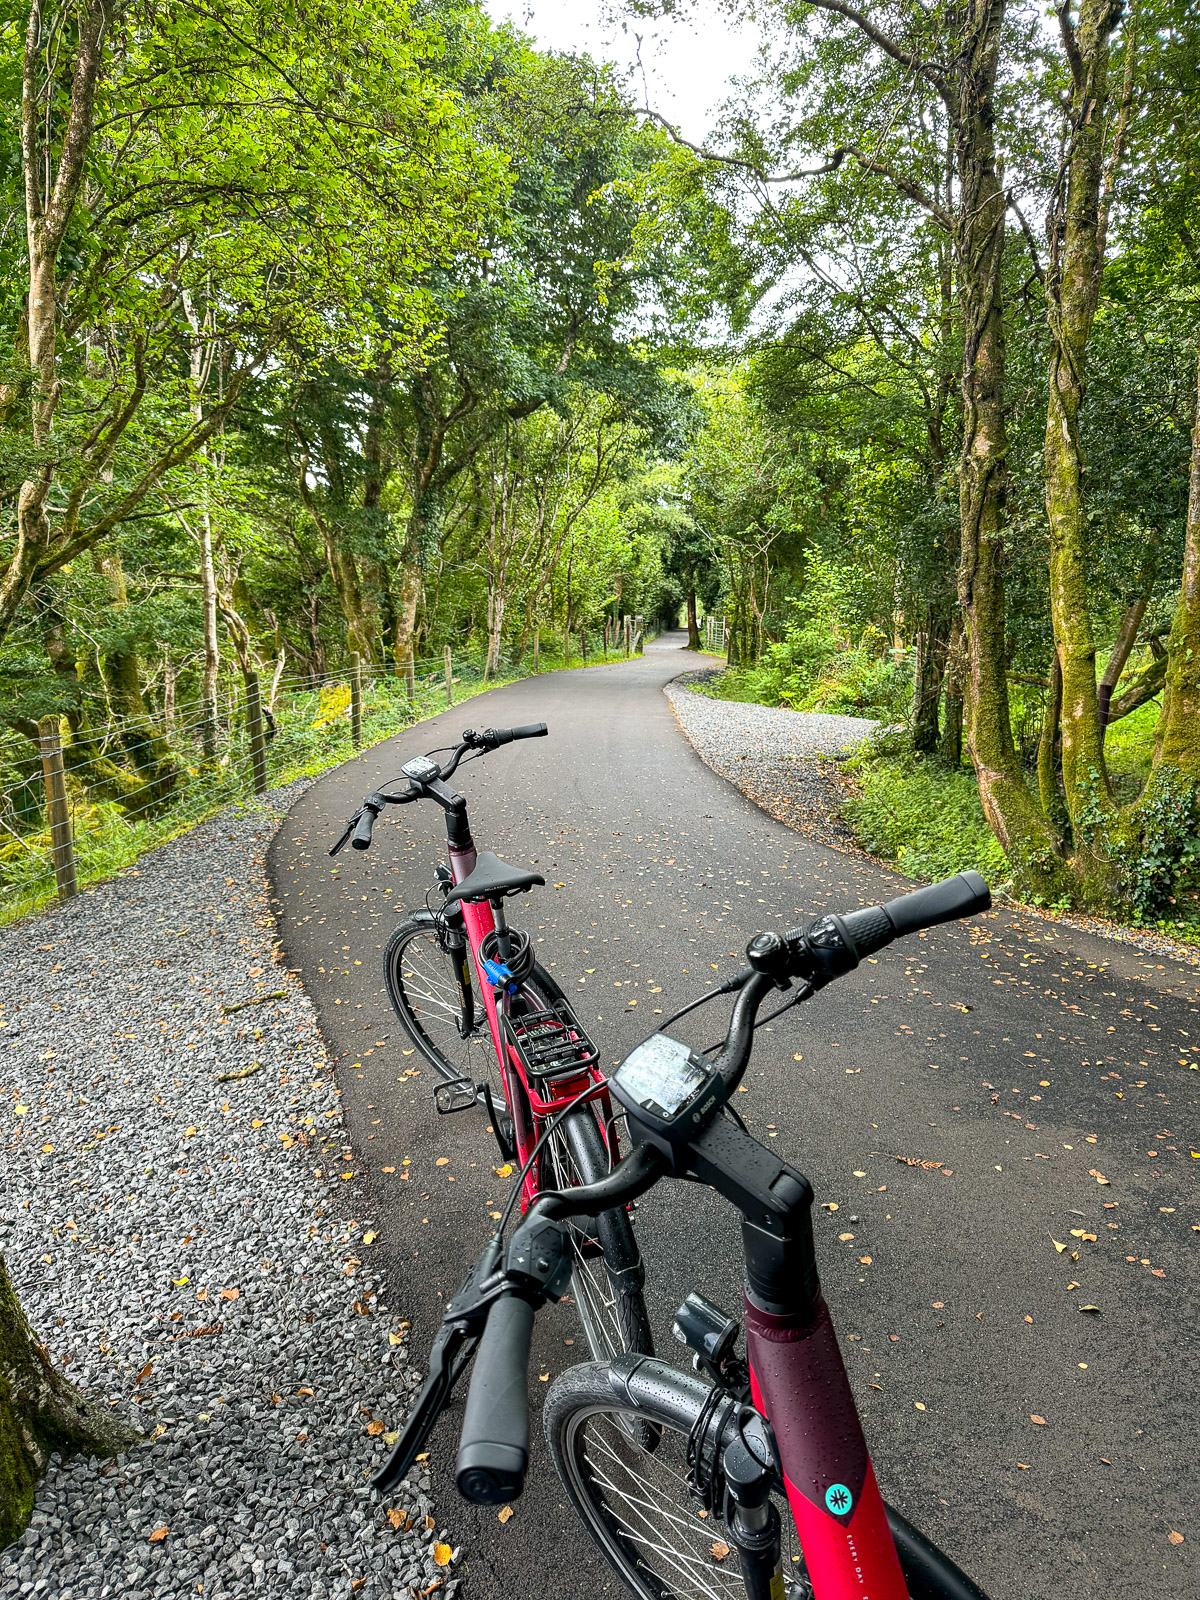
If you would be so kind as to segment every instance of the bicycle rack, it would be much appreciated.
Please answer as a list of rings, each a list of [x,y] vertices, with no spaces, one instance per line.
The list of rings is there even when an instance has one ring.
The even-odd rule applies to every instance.
[[[576,1078],[590,1071],[598,1063],[599,1053],[566,1000],[555,1002],[552,1008],[526,1014],[516,1019],[506,1016],[501,1019],[506,1040],[516,1052],[525,1075],[547,1090],[568,1078]]]

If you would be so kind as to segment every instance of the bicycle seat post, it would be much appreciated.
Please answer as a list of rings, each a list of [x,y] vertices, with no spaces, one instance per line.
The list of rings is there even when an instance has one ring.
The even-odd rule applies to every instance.
[[[510,934],[507,923],[503,897],[499,897],[491,902],[492,906],[497,942],[497,951],[501,961],[508,965],[511,953],[511,945]]]

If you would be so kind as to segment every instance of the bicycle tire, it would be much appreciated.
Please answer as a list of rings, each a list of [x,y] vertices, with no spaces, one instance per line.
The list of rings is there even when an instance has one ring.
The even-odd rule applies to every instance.
[[[465,1039],[460,1035],[462,1008],[454,999],[459,981],[431,914],[416,913],[397,926],[384,949],[385,982],[394,1011],[425,1061],[447,1082],[496,1080],[495,1055],[483,1005],[474,1006],[473,1028]],[[654,1353],[650,1325],[643,1297],[644,1271],[627,1210],[618,1208],[597,1218],[595,1237],[580,1228],[572,1228],[572,1245],[576,1258],[572,1273],[572,1297],[590,1353],[598,1361],[626,1351],[648,1355]],[[594,1182],[610,1170],[609,1155],[594,1111],[582,1107],[553,1134],[546,1150],[555,1183]],[[537,963],[521,989],[539,1009],[565,997],[554,979]],[[597,1246],[608,1291],[596,1271]],[[436,967],[438,956],[445,965],[439,977]],[[412,954],[420,941],[420,959]]]
[[[615,1572],[639,1600],[742,1600],[745,1592],[732,1550],[718,1556],[720,1519],[699,1516],[699,1504],[688,1487],[687,1442],[704,1413],[715,1419],[712,1385],[700,1377],[684,1373],[659,1360],[583,1364],[564,1371],[549,1389],[544,1409],[545,1434],[552,1459],[574,1507]],[[988,1600],[983,1590],[946,1555],[891,1506],[884,1506],[911,1600]],[[653,1470],[668,1481],[672,1502],[666,1514],[674,1537],[687,1527],[688,1550],[676,1556],[669,1581],[657,1576],[633,1548],[642,1535],[621,1526],[621,1516],[607,1501],[618,1499],[622,1472],[635,1484],[635,1516],[645,1518],[651,1488],[643,1475],[637,1482],[631,1474]],[[794,1522],[780,1483],[774,1495],[780,1518],[785,1600],[812,1600]],[[587,1469],[585,1427],[595,1417],[612,1419],[603,1439],[599,1472]],[[722,1420],[708,1424],[721,1429],[721,1446],[731,1437],[735,1407]],[[645,1449],[633,1419],[658,1439],[652,1453]],[[689,1585],[678,1576],[690,1570],[702,1580]]]

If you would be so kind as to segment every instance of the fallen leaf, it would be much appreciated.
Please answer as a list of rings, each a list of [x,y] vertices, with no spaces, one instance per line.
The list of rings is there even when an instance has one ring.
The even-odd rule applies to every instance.
[[[407,1517],[406,1513],[398,1509],[393,1508],[386,1510],[385,1514],[393,1529],[401,1531],[407,1526]]]
[[[838,1237],[840,1242],[847,1242],[853,1240],[855,1236],[853,1233],[846,1232],[838,1235]]]
[[[730,1548],[726,1543],[719,1541],[714,1541],[711,1546],[711,1552],[715,1560],[720,1561],[724,1560],[730,1552]]]
[[[1100,1172],[1096,1169],[1089,1169],[1089,1175],[1093,1176],[1096,1180],[1098,1185],[1106,1186],[1110,1186],[1110,1181]]]
[[[859,1170],[855,1170],[852,1174],[856,1177],[864,1177],[867,1175],[865,1171]]]
[[[822,1208],[831,1213],[837,1211],[839,1208],[838,1203],[834,1202],[822,1203]]]
[[[1037,1425],[1046,1425],[1046,1418],[1036,1414],[1031,1414],[1030,1421]]]
[[[503,1524],[510,1520],[514,1514],[512,1506],[505,1505],[497,1514],[497,1520]]]
[[[376,1232],[372,1231],[368,1231],[362,1235],[362,1242],[368,1245],[374,1242],[378,1236]]]
[[[252,1128],[256,1129],[261,1128],[264,1124],[262,1119],[254,1119],[251,1124]],[[194,1132],[194,1129],[187,1131]]]
[[[1058,1253],[1063,1253],[1066,1248],[1065,1244],[1059,1242],[1051,1238],[1051,1242]]]
[[[868,1256],[862,1256],[859,1258],[860,1264],[867,1265],[872,1264],[872,1257]]]
[[[400,1430],[383,1434],[383,1440],[389,1447],[395,1445],[400,1436]]]
[[[447,1544],[438,1542],[433,1545],[433,1560],[437,1566],[442,1567],[449,1565],[452,1554],[452,1547]]]
[[[1071,1281],[1067,1286],[1068,1292],[1078,1288],[1079,1284],[1075,1281]]]
[[[296,1394],[312,1397],[314,1393],[313,1389],[310,1387],[302,1387],[297,1389]]]
[[[435,1166],[441,1167],[449,1164],[449,1158],[443,1156],[436,1159]]]
[[[196,1297],[197,1301],[203,1302],[207,1300],[208,1296],[208,1292],[207,1288],[202,1288],[196,1292]]]
[[[1161,1269],[1150,1268],[1151,1274],[1161,1279],[1165,1279],[1165,1272]]]
[[[339,1175],[342,1180],[351,1180],[354,1175],[352,1171],[342,1173]]]
[[[495,1175],[502,1178],[507,1178],[511,1176],[513,1169],[511,1164],[506,1162],[502,1166],[492,1168]]]
[[[1084,1305],[1079,1307],[1079,1311],[1082,1313],[1088,1313],[1101,1314],[1101,1308],[1094,1305]]]
[[[926,1408],[925,1404],[921,1402],[914,1402],[915,1409],[924,1412]]]
[[[1024,1470],[1029,1470],[1029,1464],[1017,1462],[1016,1464],[1019,1469]]]
[[[239,1298],[240,1294],[240,1289],[236,1287],[222,1289],[220,1292],[220,1298],[228,1300],[235,1300]]]
[[[167,1525],[162,1525],[151,1533],[148,1537],[148,1542],[153,1543],[163,1541],[168,1535],[169,1530]]]
[[[135,1380],[135,1385],[140,1385],[152,1371],[152,1360],[144,1366],[138,1374]]]
[[[376,1437],[380,1435],[384,1432],[385,1424],[376,1418],[369,1423],[366,1430],[369,1436]]]
[[[1175,1530],[1170,1530],[1167,1535],[1168,1542],[1174,1545],[1178,1545],[1184,1542],[1184,1536]]]

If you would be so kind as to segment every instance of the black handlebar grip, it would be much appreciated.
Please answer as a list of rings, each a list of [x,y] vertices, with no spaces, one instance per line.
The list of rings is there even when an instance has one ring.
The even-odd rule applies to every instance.
[[[529,1454],[529,1428],[527,1375],[534,1315],[532,1304],[511,1294],[502,1296],[493,1304],[475,1358],[456,1463],[456,1481],[461,1496],[471,1503],[497,1506],[517,1498],[523,1490]]]
[[[988,886],[977,872],[965,871],[945,880],[902,896],[885,904],[882,908],[892,923],[897,937],[925,928],[985,911],[992,905]]]
[[[373,828],[378,812],[372,807],[366,806],[359,817],[352,836],[352,847],[359,851],[368,849],[371,845]]]
[[[511,729],[511,736],[513,740],[541,737],[548,735],[548,726],[543,722],[532,724],[524,725]]]

